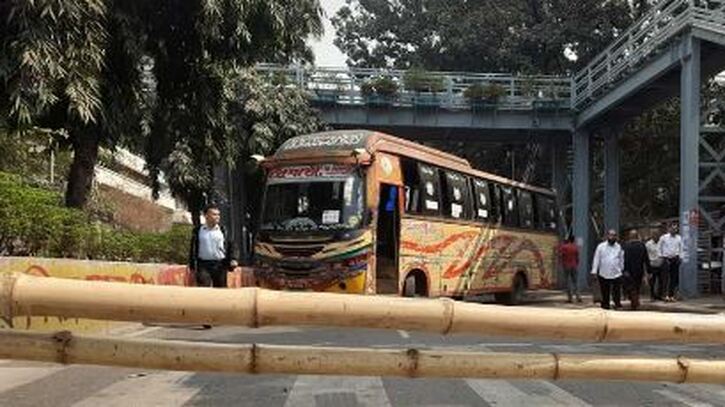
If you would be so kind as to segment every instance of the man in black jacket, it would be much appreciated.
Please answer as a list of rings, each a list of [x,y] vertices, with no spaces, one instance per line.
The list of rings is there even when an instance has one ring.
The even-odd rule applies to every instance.
[[[641,285],[645,271],[649,270],[650,264],[647,249],[644,243],[640,240],[638,232],[635,229],[629,232],[629,240],[623,245],[624,257],[624,273],[627,288],[631,303],[631,307],[634,311],[639,308],[640,301],[639,300]]]
[[[197,286],[227,288],[227,272],[237,266],[236,261],[231,258],[231,244],[224,229],[220,224],[220,209],[213,204],[204,209],[206,223],[193,229],[190,246],[188,267],[194,275]]]

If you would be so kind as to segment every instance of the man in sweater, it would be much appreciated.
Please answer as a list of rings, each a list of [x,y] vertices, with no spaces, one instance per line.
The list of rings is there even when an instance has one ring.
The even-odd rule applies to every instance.
[[[649,269],[649,259],[646,246],[640,239],[637,230],[632,230],[629,234],[629,240],[623,245],[624,257],[624,275],[627,282],[627,291],[629,295],[632,310],[638,310],[640,303],[639,298],[642,281],[645,271]]]
[[[617,241],[617,232],[614,230],[608,230],[606,240],[598,245],[595,252],[592,267],[591,274],[597,276],[600,286],[602,298],[600,306],[604,309],[610,309],[610,295],[615,303],[615,309],[621,309],[621,283],[622,271],[624,267],[624,253],[620,245]]]

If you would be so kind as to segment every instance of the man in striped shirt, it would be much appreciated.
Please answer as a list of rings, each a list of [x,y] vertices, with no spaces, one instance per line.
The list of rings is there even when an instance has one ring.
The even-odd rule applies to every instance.
[[[669,232],[661,237],[658,244],[660,257],[663,258],[663,268],[662,272],[664,280],[668,283],[664,285],[667,289],[664,300],[670,302],[676,301],[679,285],[679,267],[683,249],[682,246],[682,240],[680,236],[677,232],[677,225],[674,223],[669,226]]]

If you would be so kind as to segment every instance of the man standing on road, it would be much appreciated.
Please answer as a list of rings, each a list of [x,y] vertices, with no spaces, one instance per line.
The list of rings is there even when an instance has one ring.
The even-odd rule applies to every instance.
[[[606,241],[599,244],[596,249],[594,256],[591,274],[597,276],[598,278],[602,296],[601,307],[604,309],[610,309],[610,293],[613,298],[616,309],[621,309],[621,282],[622,272],[624,265],[624,254],[620,245],[617,241],[617,234],[615,230],[608,230]]]
[[[658,243],[660,236],[660,231],[655,230],[645,244],[646,245],[650,266],[648,270],[649,274],[650,297],[652,301],[658,300],[662,300],[666,289],[662,284],[662,271],[663,259],[660,257]]]
[[[629,295],[632,310],[637,310],[640,304],[639,300],[641,285],[645,270],[649,270],[649,259],[647,249],[644,243],[640,239],[637,230],[631,230],[629,234],[629,240],[623,245],[624,257],[624,274],[628,283],[626,290]]]
[[[682,255],[682,241],[680,236],[677,232],[677,225],[673,223],[669,228],[669,232],[661,237],[659,241],[659,254],[663,259],[663,275],[668,283],[664,286],[668,289],[663,293],[665,301],[672,302],[676,301],[676,296],[678,295],[679,281],[679,271],[680,259]]]
[[[193,229],[190,246],[189,259],[189,267],[195,278],[197,286],[227,288],[227,271],[237,266],[236,261],[231,259],[231,243],[228,239],[224,229],[220,224],[220,209],[214,205],[210,205],[204,210],[205,224]]]
[[[571,303],[575,295],[577,303],[582,303],[582,300],[577,287],[577,269],[579,261],[579,250],[577,245],[576,245],[574,236],[572,234],[559,248],[559,252],[560,260],[566,276],[568,303]]]

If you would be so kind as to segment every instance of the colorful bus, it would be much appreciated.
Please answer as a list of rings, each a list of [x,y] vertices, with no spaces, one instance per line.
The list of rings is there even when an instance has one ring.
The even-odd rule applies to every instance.
[[[370,130],[340,130],[300,136],[286,141],[273,156],[263,161],[267,176],[259,227],[254,246],[256,282],[264,288],[456,298],[471,295],[494,294],[497,301],[512,304],[520,302],[526,290],[552,288],[555,284],[557,233],[555,198],[552,192],[473,169],[467,160],[406,140]]]

